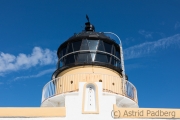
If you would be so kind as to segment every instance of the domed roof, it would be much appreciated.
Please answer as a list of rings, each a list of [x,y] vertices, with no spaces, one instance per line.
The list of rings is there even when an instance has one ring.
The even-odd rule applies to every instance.
[[[120,49],[119,45],[112,39],[102,32],[95,32],[95,27],[89,23],[89,18],[88,21],[85,25],[85,30],[77,34],[75,34],[59,46],[57,53],[58,58],[57,69],[53,74],[53,78],[55,78],[58,73],[62,72],[62,71],[71,67],[89,65],[103,66],[115,70],[121,74],[122,70],[121,66]]]

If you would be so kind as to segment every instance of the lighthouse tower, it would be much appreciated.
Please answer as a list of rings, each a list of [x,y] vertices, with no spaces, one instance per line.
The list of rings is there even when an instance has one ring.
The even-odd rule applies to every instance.
[[[59,46],[57,53],[58,58],[57,67],[55,71],[52,75],[52,80],[47,83],[43,88],[42,95],[42,100],[41,107],[66,107],[66,117],[62,118],[63,119],[102,119],[113,119],[111,113],[113,109],[113,105],[116,104],[117,107],[121,107],[126,108],[131,107],[137,108],[138,106],[137,92],[134,85],[128,81],[128,77],[125,74],[122,46],[120,39],[117,35],[111,32],[95,32],[95,28],[89,21],[88,15],[87,17],[88,22],[85,23],[85,28],[81,33],[75,34]],[[115,42],[120,42],[119,44]]]

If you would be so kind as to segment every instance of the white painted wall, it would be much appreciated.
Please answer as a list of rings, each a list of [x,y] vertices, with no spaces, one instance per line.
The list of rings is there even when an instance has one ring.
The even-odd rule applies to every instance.
[[[113,95],[103,95],[102,86],[102,82],[96,82],[98,94],[99,106],[99,114],[82,114],[82,110],[83,94],[83,89],[86,82],[80,82],[79,85],[79,93],[77,94],[67,94],[65,97],[66,116],[65,118],[60,117],[50,118],[15,118],[0,118],[0,120],[20,120],[114,120],[112,117],[111,113],[113,109],[113,104],[116,104],[116,96],[112,94]]]
[[[66,111],[67,109],[66,116],[66,120],[90,120],[95,119],[100,120],[98,119],[107,120],[113,120],[113,118],[111,116],[111,112],[113,109],[113,104],[116,104],[116,100],[115,96],[103,96],[102,91],[102,83],[100,82],[96,82],[96,83],[98,87],[99,106],[99,114],[82,114],[82,109],[83,93],[83,89],[85,82],[81,82],[80,84],[79,82],[79,95],[77,96],[66,96],[65,101]]]

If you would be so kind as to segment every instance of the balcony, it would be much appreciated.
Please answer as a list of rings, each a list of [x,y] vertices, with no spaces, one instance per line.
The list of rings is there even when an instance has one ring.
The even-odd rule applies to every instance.
[[[114,76],[110,75],[103,74],[85,73],[81,73],[83,74],[79,74],[67,75],[63,76],[50,81],[43,87],[42,96],[42,103],[49,98],[54,97],[54,96],[67,93],[78,92],[79,86],[79,82],[102,82],[103,90],[103,92],[110,93],[118,95],[124,96],[134,101],[134,102],[138,103],[137,96],[137,92],[135,87],[133,84],[126,80],[124,81],[119,77]]]

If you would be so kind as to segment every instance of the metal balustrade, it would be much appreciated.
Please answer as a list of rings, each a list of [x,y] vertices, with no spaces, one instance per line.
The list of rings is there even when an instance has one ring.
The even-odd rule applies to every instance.
[[[122,81],[124,80],[120,78],[115,76],[102,74],[95,74],[89,73],[91,74],[85,73],[81,73],[83,74],[66,75],[62,77],[57,78],[48,82],[43,88],[42,95],[42,102],[51,97],[61,94],[78,91],[79,87],[79,82],[102,82],[103,86],[103,92],[108,92],[121,95],[127,97],[131,99],[137,103],[138,102],[137,97],[137,93],[136,89],[134,85],[128,81]],[[86,78],[88,79],[83,79]]]
[[[124,88],[125,90],[124,91],[126,96],[136,101],[137,101],[137,93],[136,89],[134,85],[128,81],[125,81],[124,85],[125,83]]]

